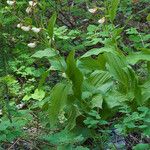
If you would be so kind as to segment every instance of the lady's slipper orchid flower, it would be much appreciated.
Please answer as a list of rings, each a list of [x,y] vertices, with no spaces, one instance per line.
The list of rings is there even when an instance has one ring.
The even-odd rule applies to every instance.
[[[29,5],[33,7],[37,5],[37,2],[33,1],[29,1]]]
[[[95,13],[97,10],[97,8],[92,8],[94,9],[89,9],[87,10],[91,13]]]
[[[32,12],[32,7],[28,7],[27,6],[26,11],[28,14]]]
[[[26,31],[30,31],[31,27],[30,29],[30,26],[22,26],[21,28],[22,30],[28,32]]]
[[[41,28],[32,27],[32,29],[31,30],[35,33],[39,33],[41,30]]]
[[[100,19],[99,18],[98,23],[103,24],[105,21],[105,17],[104,17]]]
[[[15,3],[15,1],[8,0],[6,1],[8,5],[13,6]]]
[[[31,48],[35,48],[37,44],[35,43],[37,42],[32,42],[34,43],[30,43],[26,45]]]
[[[18,23],[20,24],[17,24],[17,28],[21,28],[22,27],[22,23]]]

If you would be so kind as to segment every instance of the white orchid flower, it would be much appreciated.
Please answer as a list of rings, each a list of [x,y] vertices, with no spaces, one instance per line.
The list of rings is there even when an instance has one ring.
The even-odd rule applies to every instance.
[[[98,23],[103,24],[105,21],[105,17],[104,17],[100,19],[99,18]]]
[[[31,1],[29,1],[29,5],[33,7],[37,5],[37,2]]]
[[[0,115],[2,115],[2,110],[0,108]]]
[[[22,27],[22,23],[18,23],[20,24],[17,24],[17,28],[21,28]]]
[[[87,10],[91,13],[95,13],[97,10],[97,8],[92,8],[94,9],[89,9]]]
[[[21,26],[21,28],[22,30],[28,32],[26,31],[30,31],[31,27],[30,29],[30,26]]]
[[[13,6],[15,3],[15,1],[8,0],[6,1],[8,5]]]
[[[41,28],[32,27],[32,29],[31,30],[35,33],[39,33],[41,30]]]
[[[32,42],[34,43],[30,43],[26,45],[31,48],[35,48],[37,44],[35,43],[37,42]]]
[[[22,109],[25,105],[25,103],[22,103],[15,106],[19,109]]]
[[[26,10],[26,11],[29,15],[32,11],[32,7],[27,7]]]
[[[62,73],[62,77],[67,78],[67,77],[66,73]]]

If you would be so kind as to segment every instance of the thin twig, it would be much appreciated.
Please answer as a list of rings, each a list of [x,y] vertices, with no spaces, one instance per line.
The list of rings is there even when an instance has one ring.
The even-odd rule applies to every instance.
[[[19,138],[6,150],[9,150],[14,147],[16,143],[21,139]]]

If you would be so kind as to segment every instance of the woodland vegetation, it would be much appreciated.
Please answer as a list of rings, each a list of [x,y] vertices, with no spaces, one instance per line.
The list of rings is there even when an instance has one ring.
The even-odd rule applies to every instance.
[[[0,0],[0,150],[150,150],[150,0],[34,0],[30,1],[26,0]]]

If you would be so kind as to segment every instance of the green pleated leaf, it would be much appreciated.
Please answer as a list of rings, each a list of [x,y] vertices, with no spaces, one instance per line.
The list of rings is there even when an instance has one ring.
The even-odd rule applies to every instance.
[[[103,98],[101,94],[99,94],[93,97],[91,102],[92,106],[92,108],[93,108],[97,107],[102,109]]]
[[[88,79],[88,82],[92,85],[97,88],[101,86],[103,84],[109,81],[110,81],[111,77],[110,73],[105,71],[97,70],[95,70],[90,76]]]
[[[82,54],[81,58],[88,57],[92,55],[99,55],[100,53],[107,52],[114,52],[114,49],[110,47],[104,47],[100,48],[95,48],[90,50],[83,55]]]
[[[139,52],[141,53],[137,52],[134,52],[134,54],[131,54],[127,56],[127,59],[128,63],[132,64],[133,65],[142,60],[145,61],[150,61],[150,53],[143,53]]]
[[[61,130],[63,131],[54,134],[42,136],[41,139],[43,139],[51,143],[52,144],[59,146],[60,145],[74,144],[74,143],[83,141],[84,139],[83,135],[82,134],[82,130],[80,133],[80,130],[79,130],[75,132],[69,132],[66,130]]]
[[[117,81],[118,79],[118,81],[126,86],[128,85],[129,78],[128,67],[127,69],[127,64],[124,57],[120,55],[117,55],[109,53],[105,53],[105,56],[107,61],[109,65],[108,64],[108,68],[110,72]]]
[[[52,128],[53,127],[56,125],[58,118],[58,117],[60,113],[66,105],[67,103],[67,98],[70,87],[70,85],[69,84],[59,83],[52,89],[51,93],[50,98],[51,96],[50,100],[49,113],[50,123]]]
[[[55,11],[54,13],[50,19],[49,18],[48,27],[48,33],[51,39],[53,38],[54,27],[57,17],[57,13]]]
[[[49,74],[49,70],[46,71],[42,74],[38,85],[38,89],[40,89],[43,85],[45,82],[45,81]]]
[[[146,18],[148,22],[149,20],[150,22],[150,12]]]
[[[68,130],[72,130],[76,125],[76,119],[80,114],[78,109],[77,106],[72,105],[70,108],[68,122],[66,128]]]
[[[149,150],[150,148],[150,144],[140,143],[141,144],[137,144],[137,145],[133,147],[133,150]]]
[[[109,93],[110,94],[105,97],[105,102],[106,102],[108,107],[111,109],[118,106],[121,106],[127,101],[129,100],[127,99],[126,95],[124,95],[116,91],[113,91]]]
[[[149,98],[150,100],[150,80],[148,80],[141,86],[142,88],[142,93],[143,101],[145,101],[146,102]]]
[[[73,91],[76,98],[81,99],[82,90],[83,76],[80,70],[77,68],[75,59],[74,58],[74,50],[73,52],[72,50],[67,58],[67,68],[66,73],[68,77],[72,82],[73,86],[72,89],[73,87]]]
[[[55,50],[51,48],[46,48],[48,49],[38,51],[31,56],[37,58],[41,58],[45,57],[50,58],[55,56],[58,55],[58,51]]]
[[[109,11],[109,13],[110,21],[113,22],[116,16],[119,3],[120,3],[120,0],[111,0],[111,5]]]
[[[82,69],[82,71],[87,72],[87,71],[91,72],[93,70],[103,70],[105,68],[106,60],[105,62],[105,58],[102,54],[100,55],[96,58],[88,57],[83,58],[79,60],[78,61],[78,67]]]
[[[77,146],[74,150],[89,150],[89,148],[81,146]]]

